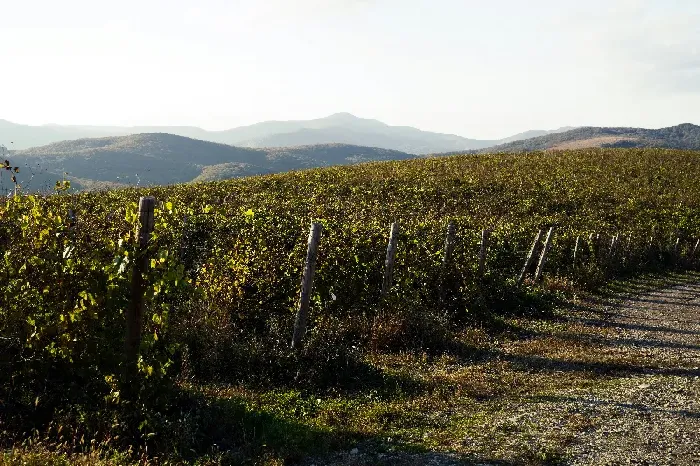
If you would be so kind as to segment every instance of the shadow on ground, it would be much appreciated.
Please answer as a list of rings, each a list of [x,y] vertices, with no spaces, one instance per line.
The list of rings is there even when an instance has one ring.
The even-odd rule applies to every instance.
[[[626,410],[635,411],[642,413],[660,413],[671,416],[678,416],[687,418],[700,419],[700,412],[687,410],[662,409],[639,403],[626,403],[607,400],[585,398],[585,397],[562,396],[544,395],[539,395],[527,399],[532,402],[544,402],[567,403],[581,404],[591,406],[612,406]]]
[[[468,464],[510,465],[524,462],[509,463],[493,458],[451,454],[422,450],[414,444],[390,443],[383,435],[367,435],[356,430],[319,427],[313,422],[297,422],[295,418],[314,419],[314,394],[318,387],[305,391],[301,385],[295,385],[306,394],[299,398],[291,397],[288,402],[262,403],[256,407],[241,395],[195,396],[172,431],[181,455],[192,457],[226,451],[221,458],[222,464],[240,464],[270,457],[283,459],[284,464],[371,465],[413,465],[432,464],[438,466]],[[700,336],[700,331],[665,325],[650,315],[648,323],[617,321],[611,317],[625,317],[625,312],[620,312],[624,297],[628,302],[695,307],[700,305],[689,301],[700,296],[700,286],[689,284],[688,280],[676,282],[687,288],[670,298],[659,296],[629,299],[628,293],[649,292],[660,287],[659,280],[637,279],[609,287],[607,296],[595,298],[595,303],[575,305],[572,316],[540,315],[539,319],[544,321],[577,323],[594,329],[605,328],[640,331],[650,335],[638,338],[582,332],[576,333],[558,332],[555,337],[568,342],[580,342],[602,351],[615,347],[650,348],[666,348],[680,351],[700,351],[700,344],[662,339],[663,334],[671,335]],[[649,374],[693,378],[700,377],[700,368],[667,367],[630,360],[597,359],[595,354],[585,360],[566,359],[536,354],[517,354],[500,346],[478,349],[447,334],[438,351],[426,352],[430,360],[445,353],[462,365],[495,361],[508,363],[508,370],[530,374],[535,373],[546,374],[577,373],[617,377]],[[346,397],[360,396],[370,393],[389,402],[429,394],[435,389],[435,383],[428,383],[417,373],[396,373],[356,360],[347,367],[348,373],[338,375],[336,393]],[[700,418],[700,412],[654,407],[639,403],[627,403],[572,396],[540,395],[525,397],[531,402],[578,403],[592,405],[612,405],[621,409],[642,412],[655,412],[688,418]],[[515,332],[519,339],[546,339],[552,333],[502,326],[488,330],[495,336],[500,332]],[[699,324],[691,319],[679,319],[678,324]],[[530,464],[557,464],[539,462],[534,458]],[[690,279],[699,280],[700,275],[694,274]]]

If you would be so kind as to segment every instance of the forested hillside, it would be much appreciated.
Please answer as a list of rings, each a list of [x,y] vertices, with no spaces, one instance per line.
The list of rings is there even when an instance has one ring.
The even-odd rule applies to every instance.
[[[253,149],[209,142],[163,133],[148,133],[128,136],[82,139],[60,142],[41,147],[12,152],[12,163],[22,169],[17,179],[26,191],[40,191],[51,190],[56,181],[66,179],[72,182],[72,187],[76,189],[99,188],[109,186],[126,186],[161,185],[204,180],[212,180],[335,165],[343,165],[366,161],[397,160],[413,158],[411,154],[384,149],[337,144],[331,144],[285,148]],[[9,187],[7,180],[0,179],[0,184]]]

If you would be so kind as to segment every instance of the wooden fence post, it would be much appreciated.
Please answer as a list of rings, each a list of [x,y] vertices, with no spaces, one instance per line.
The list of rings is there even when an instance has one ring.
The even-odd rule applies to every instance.
[[[291,348],[296,349],[300,347],[304,336],[306,332],[308,312],[316,265],[318,246],[321,234],[322,228],[321,224],[312,222],[310,229],[307,246],[307,253],[301,282],[301,286],[299,308],[295,321]]]
[[[689,259],[692,261],[697,251],[700,246],[700,239],[698,239],[695,244],[690,253],[690,255]]]
[[[654,258],[654,245],[655,237],[653,233],[652,234],[649,238],[649,242],[648,242],[646,254],[647,256],[647,260],[651,262]]]
[[[390,290],[392,283],[392,276],[397,246],[399,231],[399,227],[397,222],[394,222],[391,226],[390,234],[387,249],[383,279],[381,291],[381,299],[384,299]]]
[[[543,272],[546,262],[548,253],[550,249],[554,233],[554,227],[550,227],[545,242],[536,271],[534,280],[537,282],[541,276]]]
[[[455,226],[453,222],[449,222],[445,241],[443,261],[443,267],[446,267],[451,261],[454,248],[455,230]]]
[[[517,281],[516,286],[520,286],[524,280],[526,274],[532,263],[537,246],[541,239],[544,231],[540,229],[536,235],[528,254],[523,268]]]
[[[605,269],[608,270],[613,267],[617,252],[619,240],[619,234],[614,234],[611,239],[608,254],[605,263]]]
[[[486,259],[488,243],[490,230],[483,229],[481,233],[481,240],[479,256],[478,273],[478,277],[483,277],[485,272]]]
[[[609,253],[608,255],[610,260],[614,259],[616,251],[616,247],[618,242],[619,234],[617,234],[612,237],[610,245]]]
[[[581,238],[579,234],[576,238],[576,240],[573,255],[573,268],[574,272],[576,270],[577,260],[578,253],[580,245],[580,240]]]
[[[139,198],[139,224],[137,234],[137,249],[134,257],[131,290],[131,301],[126,313],[126,325],[125,348],[126,363],[127,370],[133,370],[138,359],[138,353],[141,339],[144,304],[145,283],[143,275],[148,268],[149,258],[147,249],[154,226],[154,216],[155,198],[151,196]]]

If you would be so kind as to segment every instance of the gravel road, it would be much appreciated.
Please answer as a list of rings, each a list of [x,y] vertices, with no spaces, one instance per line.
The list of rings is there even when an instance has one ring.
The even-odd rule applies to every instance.
[[[617,388],[583,393],[561,394],[565,401],[575,409],[581,409],[594,419],[595,427],[580,437],[567,453],[570,459],[566,464],[581,465],[644,464],[655,465],[700,465],[700,284],[686,284],[673,286],[631,298],[608,314],[608,327],[613,330],[608,336],[611,350],[629,353],[639,362],[627,369],[628,374],[618,380]]]
[[[444,447],[441,452],[417,453],[374,451],[369,445],[303,464],[362,465],[422,465],[449,466],[461,464],[504,465],[700,465],[700,284],[679,281],[660,289],[642,292],[615,303],[608,302],[583,311],[567,310],[566,329],[560,332],[545,332],[501,344],[493,357],[508,362],[515,373],[536,377],[561,377],[561,386],[525,390],[492,403],[498,407],[473,434],[456,447]],[[455,418],[468,415],[456,412],[451,414]],[[570,382],[585,379],[586,383]]]

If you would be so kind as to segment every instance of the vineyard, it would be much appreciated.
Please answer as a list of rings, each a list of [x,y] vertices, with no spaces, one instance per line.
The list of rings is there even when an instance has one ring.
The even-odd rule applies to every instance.
[[[472,325],[491,325],[502,316],[540,313],[561,293],[594,288],[610,279],[647,270],[695,268],[700,258],[700,153],[655,149],[604,149],[546,153],[457,156],[328,168],[226,181],[87,193],[13,196],[0,205],[0,248],[4,258],[0,271],[0,429],[9,445],[36,431],[62,438],[57,425],[66,425],[76,449],[88,448],[75,439],[91,438],[124,448],[147,445],[154,451],[177,450],[176,456],[210,448],[202,433],[176,447],[168,442],[183,425],[173,421],[189,402],[181,387],[215,382],[260,387],[291,387],[315,391],[361,388],[371,374],[364,358],[369,354],[418,351],[437,354],[455,349],[450,335]],[[291,348],[311,222],[321,225],[305,334],[300,345]],[[139,197],[155,197],[153,232],[144,248],[139,247]],[[135,360],[125,350],[126,320],[138,298],[143,298]],[[390,227],[397,224],[393,274],[386,286],[385,267]],[[543,233],[523,284],[517,282],[535,236]],[[549,229],[548,257],[537,282],[533,277]],[[134,284],[134,265],[145,264],[138,288]],[[453,235],[446,241],[449,224]]]

